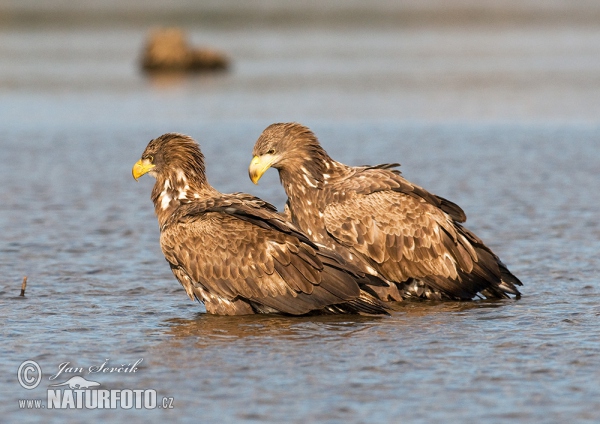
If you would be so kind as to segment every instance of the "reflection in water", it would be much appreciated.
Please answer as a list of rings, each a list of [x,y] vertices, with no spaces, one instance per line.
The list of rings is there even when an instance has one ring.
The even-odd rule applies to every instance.
[[[275,337],[287,339],[304,340],[319,337],[347,337],[365,330],[377,324],[383,318],[354,315],[299,317],[289,317],[277,315],[252,315],[240,317],[218,316],[200,313],[193,319],[182,319],[178,318],[167,320],[164,324],[167,328],[166,334],[179,338],[196,338],[200,341],[209,342],[213,340],[231,340],[252,337]]]
[[[159,89],[167,89],[172,87],[176,87],[182,85],[187,80],[196,77],[190,74],[180,71],[166,71],[164,72],[157,72],[149,74],[144,75],[146,79],[150,83],[152,87]]]
[[[402,312],[409,317],[414,316],[428,316],[438,314],[443,314],[455,312],[462,312],[479,309],[498,308],[511,303],[518,302],[518,300],[512,299],[508,300],[494,299],[485,299],[473,301],[450,301],[446,302],[432,301],[422,301],[410,299],[402,302],[396,302],[391,304],[393,311]]]
[[[148,73],[144,73],[144,77],[154,89],[170,89],[179,87],[189,83],[196,83],[201,85],[212,84],[216,79],[223,78],[222,76],[206,74],[191,74],[181,71],[164,71]]]
[[[199,342],[209,343],[215,340],[233,340],[241,338],[256,337],[260,338],[271,337],[299,340],[352,337],[390,321],[397,325],[408,324],[417,317],[426,317],[435,318],[436,314],[447,318],[447,314],[466,312],[472,310],[494,309],[519,301],[513,300],[491,300],[452,302],[441,302],[409,300],[389,304],[392,310],[392,317],[349,315],[290,317],[279,315],[252,315],[240,317],[221,316],[199,313],[192,319],[175,318],[166,320],[163,324],[166,329],[166,335],[172,336],[176,339],[197,338]]]
[[[250,404],[237,408],[234,413],[237,418],[260,417],[260,421],[285,422],[291,408],[305,408],[309,403],[315,411],[305,411],[314,422],[338,419],[353,422],[360,416],[366,421],[382,422],[392,414],[406,414],[401,410],[407,402],[421,403],[417,399],[442,393],[444,386],[450,386],[449,403],[461,403],[476,395],[480,389],[491,390],[490,385],[506,384],[505,357],[518,357],[523,344],[517,343],[494,352],[490,358],[484,326],[502,341],[502,324],[513,328],[511,309],[524,301],[445,302],[407,301],[394,304],[392,315],[388,317],[342,316],[292,317],[269,315],[233,317],[196,314],[190,319],[174,318],[163,321],[161,342],[152,348],[148,367],[167,369],[181,380],[183,397],[204,410],[218,410],[233,399],[252,399]],[[470,375],[469,368],[482,361],[496,372]],[[503,316],[501,326],[494,322],[479,324],[474,317]],[[432,405],[426,404],[428,414],[432,413]],[[470,387],[470,380],[478,382]],[[193,393],[203,393],[200,398]]]

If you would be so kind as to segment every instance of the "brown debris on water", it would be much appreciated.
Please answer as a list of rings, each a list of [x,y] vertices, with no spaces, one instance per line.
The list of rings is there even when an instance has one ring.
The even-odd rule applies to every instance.
[[[22,297],[26,296],[25,295],[25,293],[27,282],[27,276],[24,276],[22,282],[21,290],[20,295]]]
[[[226,70],[229,66],[230,60],[223,52],[208,48],[191,46],[188,42],[185,32],[178,28],[162,28],[151,31],[145,45],[141,61],[142,68],[146,71],[211,71]]]

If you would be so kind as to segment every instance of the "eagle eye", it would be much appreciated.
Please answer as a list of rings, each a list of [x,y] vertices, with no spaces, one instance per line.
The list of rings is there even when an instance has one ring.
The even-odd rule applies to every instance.
[[[274,154],[275,152],[275,150],[273,149],[271,149],[267,151],[267,154]]]
[[[154,159],[155,158],[151,155],[147,156],[146,158],[148,161],[153,163]]]

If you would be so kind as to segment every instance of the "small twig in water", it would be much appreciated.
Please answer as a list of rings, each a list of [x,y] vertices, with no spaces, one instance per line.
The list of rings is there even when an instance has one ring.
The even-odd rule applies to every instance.
[[[23,297],[24,297],[27,283],[27,277],[26,275],[23,279],[21,289],[20,296]]]

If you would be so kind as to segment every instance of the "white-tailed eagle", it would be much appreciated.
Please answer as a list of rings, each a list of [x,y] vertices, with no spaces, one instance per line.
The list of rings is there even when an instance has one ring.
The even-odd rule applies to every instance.
[[[277,213],[273,206],[253,196],[241,193],[222,194],[208,183],[205,173],[204,158],[198,145],[191,137],[170,132],[151,141],[131,171],[135,180],[148,172],[157,179],[151,195],[160,229],[160,242],[162,250],[175,276],[183,286],[190,298],[203,302],[209,314],[238,315],[258,313],[281,313],[295,315],[314,313],[352,313],[387,314],[381,302],[360,287],[366,285],[377,284],[374,279],[344,261],[338,254],[309,240],[303,233]]]
[[[523,285],[478,237],[461,224],[467,219],[462,209],[454,203],[433,194],[403,178],[394,164],[350,167],[333,160],[322,147],[314,134],[308,128],[297,123],[277,123],[266,128],[255,144],[248,175],[255,184],[269,167],[276,167],[288,198],[286,210],[293,223],[314,242],[323,244],[334,250],[363,271],[395,283],[396,291],[385,290],[378,292],[381,300],[398,300],[408,297],[463,300],[481,296],[488,298],[506,298],[510,295],[521,296],[516,286]]]

